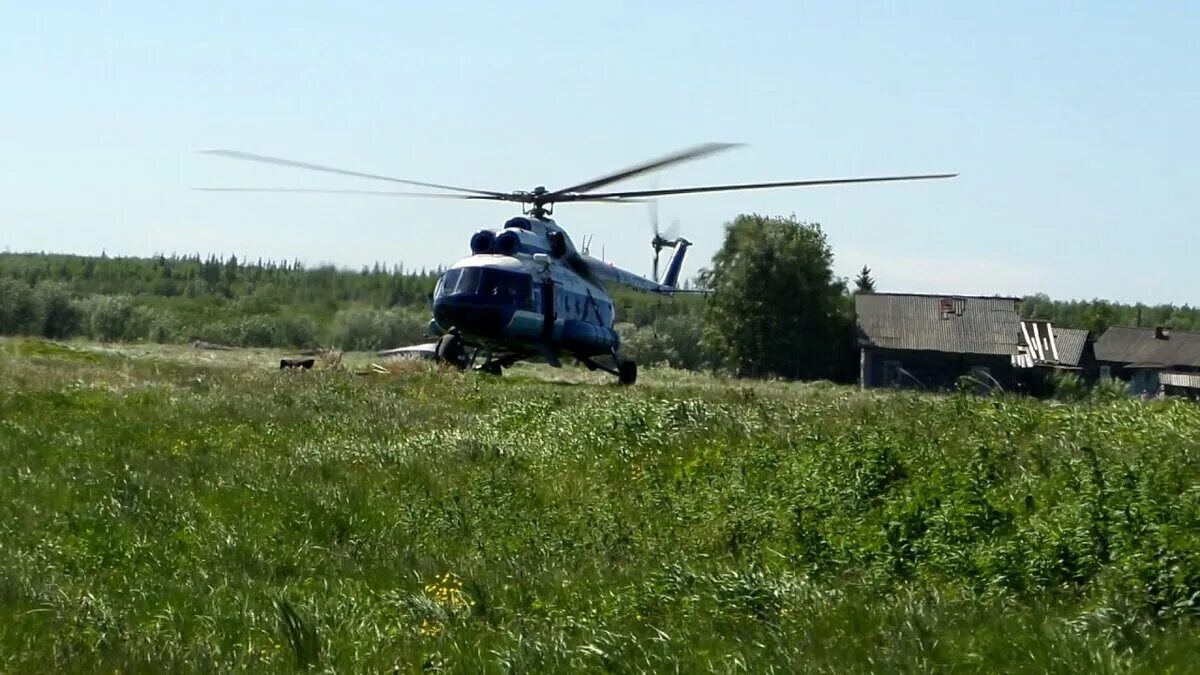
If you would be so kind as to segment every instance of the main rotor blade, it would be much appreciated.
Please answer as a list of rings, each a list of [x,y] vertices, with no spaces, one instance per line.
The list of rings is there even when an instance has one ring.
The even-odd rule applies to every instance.
[[[550,194],[551,200],[556,200],[562,195],[585,193],[600,187],[674,164],[698,158],[736,147],[742,144],[728,143],[705,143],[651,160],[647,161],[587,182],[557,190]]]
[[[641,203],[648,203],[650,200],[637,199],[631,198],[601,197],[603,198],[599,198],[586,200],[587,202],[604,203],[620,204]],[[582,203],[587,203],[585,202],[579,202]]]
[[[469,200],[502,200],[499,197],[434,193],[387,191],[352,190],[318,189],[260,188],[212,187],[198,187],[193,189],[198,191],[221,192],[283,193],[341,194],[398,197],[412,197]]]
[[[195,191],[220,192],[266,193],[293,193],[332,194],[399,197],[434,198],[464,200],[499,201],[526,203],[532,201],[532,197],[526,193],[487,195],[465,195],[438,193],[329,189],[275,188],[208,187],[194,187]],[[643,203],[647,200],[633,198],[598,198],[587,201],[598,203],[628,204]]]
[[[745,184],[737,184],[697,187],[586,194],[567,194],[555,199],[560,202],[588,201],[594,199],[603,199],[659,196],[698,193],[788,187],[877,182],[952,178],[959,174],[931,174],[923,175],[808,180]]]
[[[240,151],[218,149],[201,151],[204,154],[211,154],[236,159],[266,163],[337,174],[381,180],[398,183],[496,197],[505,194],[500,192],[479,190],[401,179],[387,176],[350,171],[298,161],[279,158]]]

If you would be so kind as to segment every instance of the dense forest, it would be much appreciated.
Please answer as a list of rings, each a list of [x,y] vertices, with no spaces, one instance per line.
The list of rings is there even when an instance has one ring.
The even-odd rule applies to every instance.
[[[295,261],[246,261],[194,255],[145,258],[15,253],[0,253],[0,334],[37,335],[57,339],[81,337],[104,341],[180,342],[197,339],[226,345],[291,348],[331,347],[348,350],[376,350],[421,341],[429,320],[428,301],[440,270],[416,270],[378,264],[353,271],[326,266],[309,268]],[[701,296],[681,296],[670,300],[636,293],[617,294],[619,330],[631,355],[644,363],[666,363],[685,368],[705,368],[719,365],[704,339],[705,319],[712,303]],[[1200,330],[1200,310],[1184,306],[1123,305],[1102,300],[1056,302],[1043,294],[1025,298],[1021,310],[1026,316],[1049,319],[1062,326],[1086,328],[1098,334],[1113,325],[1162,325],[1179,330]],[[842,279],[837,286],[844,297],[837,312],[852,313],[851,295],[875,286],[865,271],[855,286]]]

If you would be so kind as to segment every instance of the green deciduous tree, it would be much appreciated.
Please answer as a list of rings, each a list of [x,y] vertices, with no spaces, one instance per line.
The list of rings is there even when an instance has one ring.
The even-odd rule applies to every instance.
[[[844,378],[852,356],[852,327],[844,281],[835,277],[832,271],[833,255],[819,224],[810,224],[791,217],[769,217],[743,214],[727,225],[724,244],[714,257],[712,267],[701,273],[701,282],[713,291],[705,323],[705,342],[727,367],[744,376],[777,376],[802,379]]]
[[[92,299],[87,305],[88,315],[88,333],[92,338],[105,342],[132,340],[137,338],[133,329],[134,303],[131,297],[123,295],[117,296],[100,296]]]
[[[83,321],[83,316],[65,283],[55,281],[42,283],[34,290],[36,301],[41,311],[41,334],[45,337],[55,339],[68,338],[78,333]]]
[[[0,333],[6,334],[41,333],[41,309],[33,290],[28,283],[17,279],[0,278]]]

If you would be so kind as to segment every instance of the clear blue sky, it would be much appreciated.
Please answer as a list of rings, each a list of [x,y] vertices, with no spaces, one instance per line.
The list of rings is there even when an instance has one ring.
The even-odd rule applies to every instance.
[[[918,172],[960,172],[952,181],[794,189],[666,198],[659,203],[661,221],[677,219],[696,246],[684,274],[706,265],[722,239],[722,225],[741,212],[788,214],[823,223],[844,277],[868,263],[884,291],[1002,293],[1200,304],[1198,162],[1200,147],[1200,3],[705,2],[657,1],[604,3],[128,2],[3,2],[0,12],[0,248],[137,255],[199,252],[356,265],[377,261],[430,267],[463,257],[471,233],[513,215],[510,205],[337,196],[219,194],[190,191],[195,185],[388,189],[388,184],[233,161],[195,153],[205,148],[233,148],[421,180],[503,190],[561,186],[701,141],[738,141],[749,146],[621,185],[642,187]],[[595,235],[593,250],[635,271],[648,272],[650,230],[644,205],[563,205],[556,215],[575,237]]]

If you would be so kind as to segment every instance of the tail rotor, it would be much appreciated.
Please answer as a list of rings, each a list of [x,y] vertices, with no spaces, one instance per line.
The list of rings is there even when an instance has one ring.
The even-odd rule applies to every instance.
[[[658,267],[661,249],[665,247],[674,247],[679,235],[679,223],[678,219],[673,220],[671,224],[665,232],[661,232],[659,228],[657,200],[652,200],[649,207],[653,237],[650,244],[654,250],[653,265],[653,280],[659,281]]]

